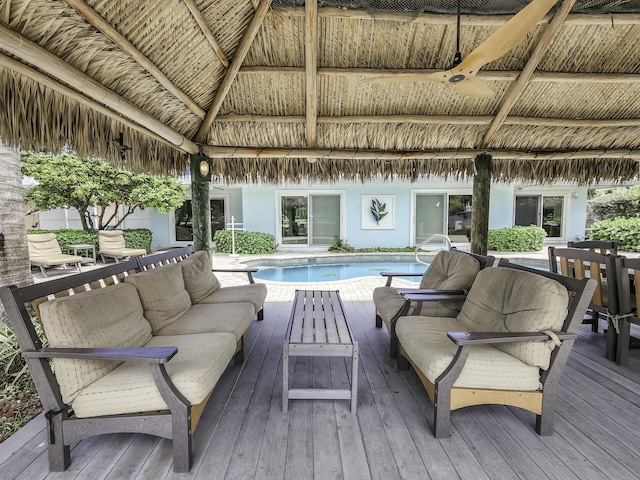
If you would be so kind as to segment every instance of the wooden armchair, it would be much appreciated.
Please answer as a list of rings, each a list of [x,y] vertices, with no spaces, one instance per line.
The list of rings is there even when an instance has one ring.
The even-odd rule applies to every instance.
[[[640,258],[628,258],[620,255],[616,260],[617,285],[619,298],[619,307],[620,315],[614,319],[613,325],[610,329],[614,338],[613,345],[615,352],[615,361],[622,365],[627,365],[630,346],[638,346],[638,340],[631,337],[631,324],[640,325]]]
[[[504,258],[496,268],[483,269],[478,275],[457,318],[409,316],[399,318],[396,329],[400,345],[399,369],[413,366],[434,405],[433,431],[437,438],[449,437],[450,411],[469,406],[487,404],[503,404],[521,408],[536,413],[536,431],[541,435],[552,435],[556,391],[564,367],[596,285],[595,280],[587,279],[580,280],[509,263]]]
[[[608,254],[617,255],[617,242],[615,241],[589,240],[585,241],[567,242],[567,247],[570,248],[586,249],[604,255]]]
[[[448,317],[455,317],[459,312],[465,297],[479,271],[484,268],[492,266],[495,260],[494,256],[484,256],[453,249],[449,251],[442,251],[437,254],[424,274],[416,274],[381,272],[382,276],[387,278],[386,286],[374,288],[373,299],[376,309],[376,327],[381,328],[385,324],[390,336],[390,354],[392,358],[396,358],[398,353],[398,344],[395,332],[395,325],[398,318],[407,314],[420,315]],[[393,278],[401,276],[421,277],[419,289],[402,288],[398,289],[391,286]]]

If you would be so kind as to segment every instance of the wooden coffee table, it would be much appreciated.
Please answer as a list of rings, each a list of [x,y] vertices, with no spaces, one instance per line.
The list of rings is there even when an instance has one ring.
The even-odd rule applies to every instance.
[[[351,413],[357,412],[358,343],[354,338],[346,318],[343,305],[338,291],[296,290],[290,319],[283,345],[283,412],[288,412],[288,399],[351,399]],[[352,358],[352,372],[350,389],[303,389],[289,388],[289,356],[343,356]]]

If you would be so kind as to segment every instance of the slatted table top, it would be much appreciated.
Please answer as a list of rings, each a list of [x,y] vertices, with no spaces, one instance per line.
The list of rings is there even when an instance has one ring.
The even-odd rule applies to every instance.
[[[302,290],[296,290],[286,338],[287,343],[314,344],[353,344],[354,340],[344,313],[343,305],[338,291]]]

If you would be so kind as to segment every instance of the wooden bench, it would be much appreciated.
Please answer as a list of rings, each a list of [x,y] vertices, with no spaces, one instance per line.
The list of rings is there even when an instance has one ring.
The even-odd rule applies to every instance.
[[[283,345],[283,412],[288,412],[288,399],[351,399],[351,413],[356,413],[357,403],[357,385],[359,345],[354,338],[346,318],[343,305],[338,291],[296,290],[290,319]],[[289,388],[289,356],[343,356],[352,358],[352,372],[350,389],[313,389]]]

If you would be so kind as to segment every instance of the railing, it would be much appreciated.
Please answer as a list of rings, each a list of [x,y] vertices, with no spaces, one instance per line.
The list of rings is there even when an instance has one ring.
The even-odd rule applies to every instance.
[[[414,254],[416,262],[423,264],[428,266],[429,264],[420,260],[418,257],[422,247],[430,241],[435,238],[443,238],[445,241],[449,250],[452,248],[452,243],[448,236],[441,234],[433,234],[428,237],[421,243],[415,248]]]

